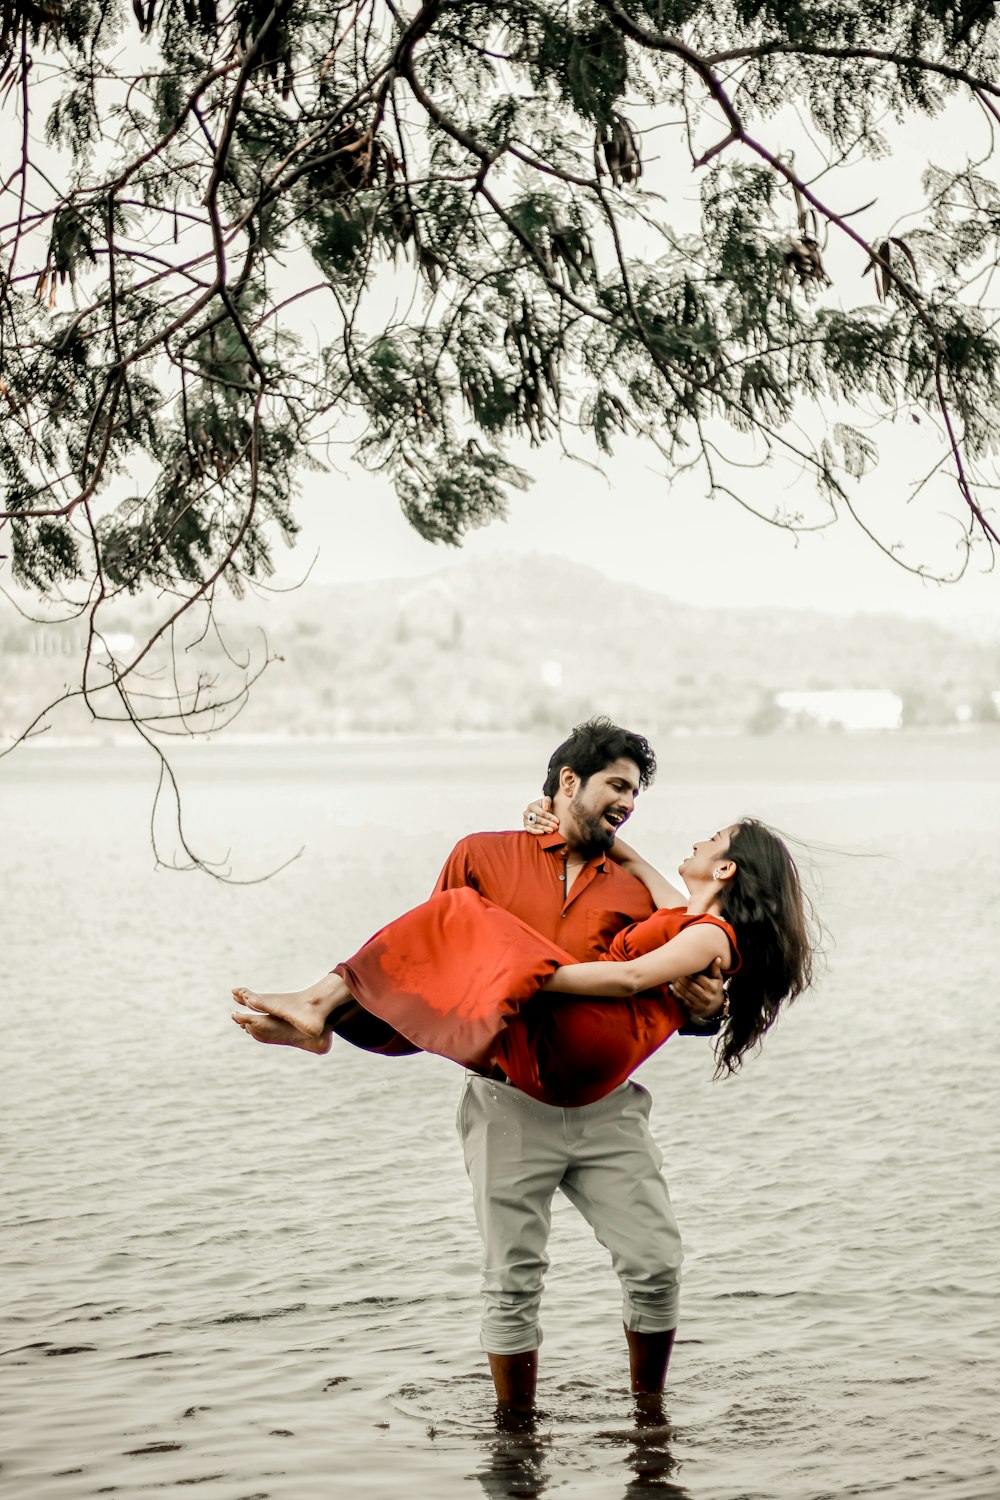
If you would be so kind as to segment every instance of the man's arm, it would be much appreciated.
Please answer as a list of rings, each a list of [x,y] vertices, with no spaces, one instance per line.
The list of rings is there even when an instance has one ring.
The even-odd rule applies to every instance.
[[[671,990],[688,1012],[689,1019],[679,1030],[680,1035],[712,1036],[717,1034],[722,1024],[725,992],[721,975],[721,964],[716,960],[707,973],[691,975],[671,982]]]
[[[470,840],[466,837],[458,842],[449,855],[433,889],[432,894],[438,894],[447,890],[469,887],[479,890],[479,882],[473,864]]]

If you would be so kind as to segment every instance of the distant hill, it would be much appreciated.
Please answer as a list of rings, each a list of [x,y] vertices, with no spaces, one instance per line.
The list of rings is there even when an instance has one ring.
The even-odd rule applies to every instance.
[[[768,729],[773,693],[787,689],[886,688],[902,696],[906,724],[951,723],[962,704],[983,721],[995,715],[990,694],[1000,688],[1000,639],[971,641],[935,625],[889,615],[867,614],[846,618],[782,609],[779,601],[756,610],[687,606],[556,557],[512,557],[470,562],[421,578],[331,587],[311,585],[219,607],[229,655],[261,660],[261,626],[279,656],[257,683],[236,727],[241,731],[322,734],[342,732],[429,732],[558,729],[599,710],[653,732]],[[0,631],[0,731],[12,732],[75,672],[83,632],[79,623],[38,628],[8,613]],[[236,689],[240,675],[211,634],[181,664],[196,661]],[[133,601],[117,609],[108,627],[140,638],[152,614],[148,603]]]

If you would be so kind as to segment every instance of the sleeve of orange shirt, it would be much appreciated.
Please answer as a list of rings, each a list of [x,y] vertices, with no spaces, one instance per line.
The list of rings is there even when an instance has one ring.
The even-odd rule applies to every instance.
[[[449,855],[434,887],[432,894],[437,894],[449,890],[465,887],[480,890],[480,885],[473,866],[471,856],[471,844],[469,838],[464,838],[458,842]]]

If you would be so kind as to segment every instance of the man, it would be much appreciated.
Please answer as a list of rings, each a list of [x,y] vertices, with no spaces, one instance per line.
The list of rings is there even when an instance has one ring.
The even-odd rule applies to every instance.
[[[484,1250],[482,1337],[502,1410],[530,1410],[535,1394],[540,1305],[552,1198],[558,1188],[570,1198],[608,1249],[623,1289],[624,1321],[634,1393],[655,1394],[662,1388],[677,1321],[680,1238],[660,1169],[663,1160],[648,1130],[649,1093],[630,1081],[594,1104],[565,1109],[538,1102],[511,1085],[502,1073],[491,1078],[469,1073],[459,1111],[459,1124]],[[602,718],[579,725],[550,758],[544,789],[559,821],[558,831],[535,837],[519,831],[470,835],[457,844],[438,879],[436,892],[469,885],[584,962],[601,956],[622,927],[649,915],[654,906],[646,887],[607,856],[618,830],[632,813],[638,792],[653,780],[656,760],[647,740]],[[233,994],[252,1011],[232,1016],[256,1040],[324,1052],[331,1044],[329,1021],[331,975],[292,996],[260,996],[242,989]],[[357,1017],[338,1021],[338,1034],[362,1047],[391,1054],[419,1050],[391,1026],[356,1005]],[[672,986],[693,1017],[711,1017],[722,1009],[723,991],[720,979],[704,977]]]
[[[538,1322],[552,1199],[558,1188],[569,1197],[610,1252],[621,1286],[632,1390],[637,1394],[661,1391],[676,1329],[681,1245],[662,1172],[662,1157],[648,1130],[649,1094],[631,1081],[595,1104],[564,1110],[532,1100],[499,1075],[490,1079],[469,1073],[457,1118],[484,1248],[482,1337],[501,1409],[527,1409],[533,1405],[537,1374]],[[598,958],[621,928],[650,914],[653,905],[646,888],[607,857],[617,831],[632,813],[639,790],[652,783],[656,760],[646,739],[600,718],[579,725],[551,757],[544,789],[559,820],[559,832],[538,836],[512,832],[471,835],[458,843],[438,879],[437,892],[468,884],[583,961]],[[710,1022],[684,1029],[716,1031],[723,998],[721,981],[708,977],[675,988],[693,1016]]]

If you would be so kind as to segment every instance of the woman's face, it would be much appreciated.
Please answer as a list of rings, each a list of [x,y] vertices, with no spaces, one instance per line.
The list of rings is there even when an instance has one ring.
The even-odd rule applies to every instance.
[[[683,860],[677,869],[679,873],[687,882],[691,879],[711,880],[714,870],[727,859],[730,840],[739,825],[730,825],[706,839],[694,844],[692,854]]]

